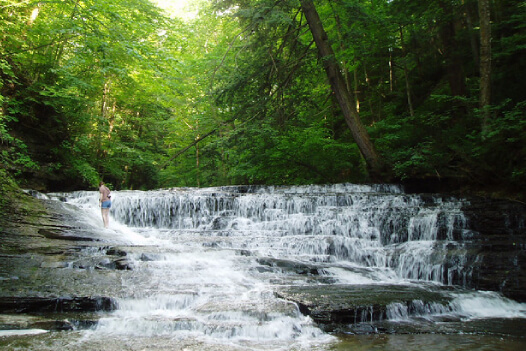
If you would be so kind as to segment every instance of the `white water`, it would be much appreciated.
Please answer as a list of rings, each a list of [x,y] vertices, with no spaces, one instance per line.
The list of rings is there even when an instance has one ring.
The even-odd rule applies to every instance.
[[[205,345],[223,345],[253,349],[312,349],[317,345],[329,344],[335,340],[320,330],[310,318],[302,315],[295,304],[276,298],[274,293],[278,287],[327,284],[327,289],[339,284],[439,286],[451,284],[454,276],[469,279],[469,268],[463,266],[463,245],[454,238],[469,234],[461,209],[462,201],[403,194],[400,188],[393,186],[360,186],[343,184],[331,186],[183,189],[113,192],[110,230],[102,231],[107,241],[133,248],[128,255],[134,269],[123,276],[124,295],[118,298],[118,310],[100,321],[96,329],[89,334],[117,337],[149,337],[169,338],[175,342],[193,340]],[[462,293],[457,291],[449,294],[452,299],[450,303],[424,303],[416,299],[410,307],[395,303],[388,306],[388,318],[392,320],[407,320],[414,317],[432,318],[446,315],[467,320],[492,317],[507,318],[526,318],[526,305],[503,298],[497,293],[479,292]],[[86,223],[102,228],[96,192],[66,194],[68,202],[83,208]],[[314,276],[273,269],[263,270],[257,258],[274,258],[315,266],[323,274]],[[447,261],[448,248],[453,247],[458,254],[453,263]]]

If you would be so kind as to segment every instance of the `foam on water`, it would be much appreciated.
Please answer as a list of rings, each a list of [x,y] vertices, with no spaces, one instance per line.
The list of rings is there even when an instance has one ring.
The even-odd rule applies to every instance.
[[[118,299],[118,311],[100,320],[94,333],[114,335],[169,336],[178,339],[193,338],[208,343],[241,343],[251,345],[271,342],[276,350],[296,342],[306,344],[332,339],[315,326],[311,319],[302,315],[295,304],[276,298],[274,288],[278,285],[327,284],[321,279],[313,282],[311,277],[293,275],[276,270],[262,274],[255,273],[260,267],[256,258],[275,258],[296,264],[315,265],[323,278],[330,278],[331,284],[369,285],[373,284],[410,285],[433,284],[440,286],[452,284],[453,276],[467,276],[469,269],[463,265],[463,243],[454,239],[469,233],[462,211],[463,200],[405,194],[398,186],[362,186],[340,184],[327,186],[267,187],[226,187],[203,189],[174,189],[151,191],[130,191],[114,192],[108,240],[145,247],[139,252],[135,251],[128,256],[135,269],[123,276],[122,284],[127,290],[126,296]],[[388,306],[388,319],[403,320],[416,316],[432,317],[449,314],[462,318],[483,318],[487,317],[526,318],[525,306],[503,298],[497,293],[474,292],[451,295],[448,303],[423,303],[415,299],[410,306],[398,303]],[[102,227],[96,192],[81,192],[70,194],[55,194],[82,208],[88,220]],[[448,249],[454,247],[458,256],[453,263],[448,261]]]
[[[520,303],[503,297],[499,294],[494,292],[473,292],[467,294],[457,295],[451,303],[452,309],[457,311],[467,319],[488,318],[526,318],[526,303]]]
[[[47,330],[37,329],[20,329],[16,330],[0,330],[0,337],[20,336],[23,335],[34,335],[43,334],[48,332]]]

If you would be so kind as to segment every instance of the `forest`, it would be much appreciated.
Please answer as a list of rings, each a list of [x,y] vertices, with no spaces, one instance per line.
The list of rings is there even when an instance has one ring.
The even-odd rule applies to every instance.
[[[147,189],[177,187],[201,187],[240,184],[302,184],[395,182],[525,199],[526,155],[526,2],[515,0],[191,0],[183,17],[149,0],[0,0],[0,175],[26,187],[44,191],[94,189],[101,179],[113,189]]]

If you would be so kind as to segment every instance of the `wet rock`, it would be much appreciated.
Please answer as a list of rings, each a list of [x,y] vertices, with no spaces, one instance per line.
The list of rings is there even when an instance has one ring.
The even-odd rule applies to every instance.
[[[329,290],[325,285],[315,285],[311,286],[300,286],[284,288],[276,292],[277,296],[296,303],[302,313],[309,316],[327,331],[333,331],[341,325],[354,324],[381,321],[387,319],[387,309],[390,304],[397,303],[410,307],[414,301],[420,301],[422,305],[436,303],[445,305],[450,301],[443,294],[416,287],[389,285],[332,285]]]
[[[72,241],[95,241],[95,239],[88,237],[79,236],[67,234],[58,229],[51,229],[43,228],[38,230],[38,233],[49,239],[65,240]]]
[[[100,312],[72,313],[48,314],[38,313],[38,315],[20,314],[0,314],[0,330],[36,330],[34,329],[50,331],[67,331],[91,328],[91,327],[95,326],[100,316]]]
[[[115,269],[120,270],[133,270],[133,265],[129,260],[125,259],[114,260],[115,268]]]
[[[456,282],[475,289],[495,291],[499,291],[508,297],[521,302],[526,302],[526,208],[524,204],[505,201],[476,198],[471,200],[463,209],[468,221],[468,225],[470,229],[462,239],[470,253],[468,257],[467,265],[470,269],[470,276],[466,283]]]
[[[46,321],[43,321],[35,323],[30,327],[33,329],[53,330],[56,331],[70,331],[75,329],[75,325],[74,324],[67,320],[50,320]]]
[[[247,257],[252,256],[255,254],[249,250],[237,250],[236,253],[237,254],[241,256],[245,256]]]
[[[108,255],[124,257],[127,256],[127,252],[121,249],[115,248],[116,247],[111,247],[106,250],[106,254]]]
[[[111,260],[108,258],[104,258],[103,260],[99,261],[99,263],[97,265],[98,268],[102,267],[104,268],[111,269],[115,269],[116,267],[115,262]]]
[[[32,313],[55,312],[84,312],[107,311],[113,311],[116,307],[115,303],[110,297],[61,297],[57,298],[45,297],[12,297],[0,297],[0,313]]]
[[[341,330],[338,331],[340,332],[350,334],[362,335],[371,334],[385,333],[387,331],[386,330],[382,328],[378,328],[377,326],[367,323],[355,323],[357,324],[352,324],[347,326]]]
[[[140,260],[144,262],[149,262],[156,261],[155,257],[152,256],[154,255],[148,254],[143,253],[140,257]]]
[[[11,214],[8,221],[0,221],[0,296],[1,302],[0,313],[7,311],[18,311],[12,313],[30,313],[28,311],[45,311],[110,309],[103,298],[85,297],[102,295],[115,296],[120,287],[119,271],[115,268],[94,271],[98,263],[111,265],[116,256],[106,256],[105,252],[106,246],[102,246],[102,242],[96,241],[98,233],[88,226],[82,227],[73,212],[68,211],[67,205],[52,200],[39,200],[28,197],[24,214]],[[119,268],[126,269],[126,264],[120,263]]]
[[[260,273],[268,273],[273,272],[272,268],[268,267],[259,266],[255,268],[256,271]]]
[[[230,220],[228,218],[220,217],[216,217],[212,222],[211,229],[214,230],[223,230],[227,228],[229,224]]]
[[[42,262],[42,265],[41,263],[40,268],[66,268],[68,267],[68,263],[66,262]]]
[[[280,259],[272,258],[259,258],[257,261],[259,264],[277,269],[282,272],[287,272],[294,273],[302,275],[319,275],[320,273],[318,266],[301,263],[289,260]],[[265,271],[265,269],[262,270]]]

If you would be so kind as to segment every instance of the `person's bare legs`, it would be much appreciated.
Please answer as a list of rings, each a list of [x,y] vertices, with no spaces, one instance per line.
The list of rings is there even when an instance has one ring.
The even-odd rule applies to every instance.
[[[108,228],[109,224],[109,208],[102,208],[101,210],[104,226],[106,228]]]

